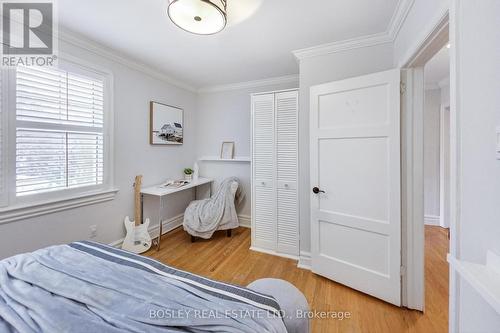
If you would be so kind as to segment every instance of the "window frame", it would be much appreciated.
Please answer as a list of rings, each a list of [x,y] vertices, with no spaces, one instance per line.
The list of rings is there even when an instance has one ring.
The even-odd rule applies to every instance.
[[[12,221],[12,211],[16,211],[15,220],[23,218],[22,210],[29,210],[29,216],[46,214],[52,212],[42,207],[53,204],[60,211],[62,202],[68,202],[68,209],[81,202],[95,203],[92,197],[101,198],[105,201],[112,199],[117,191],[114,187],[114,168],[113,139],[114,123],[113,104],[114,98],[113,75],[110,71],[67,54],[59,53],[57,68],[62,70],[92,78],[103,80],[104,86],[104,105],[103,126],[102,130],[104,143],[103,152],[103,183],[99,185],[90,185],[73,188],[69,188],[22,196],[16,196],[16,131],[18,122],[16,118],[16,68],[1,69],[2,111],[1,115],[3,140],[1,146],[3,174],[0,180],[4,185],[4,191],[0,195],[0,223]],[[55,126],[63,129],[83,129],[83,127],[68,125]],[[41,214],[38,214],[32,210],[36,207]]]

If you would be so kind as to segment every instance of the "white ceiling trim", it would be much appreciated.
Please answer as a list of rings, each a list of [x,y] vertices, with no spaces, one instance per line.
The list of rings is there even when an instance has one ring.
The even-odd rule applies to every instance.
[[[334,42],[297,50],[293,51],[293,54],[299,61],[303,59],[330,54],[348,50],[372,46],[389,43],[393,43],[397,36],[415,0],[399,0],[395,11],[388,26],[388,29],[384,32],[371,35],[363,36],[341,41]]]
[[[59,29],[58,34],[60,40],[68,43],[100,56],[101,56],[118,63],[143,73],[149,76],[175,86],[192,92],[197,92],[196,88],[157,70],[149,66],[132,59],[128,56],[122,54],[118,51],[105,46],[66,29]]]
[[[294,75],[289,75],[258,80],[248,81],[222,85],[210,86],[204,87],[199,89],[197,93],[210,93],[244,89],[253,88],[279,84],[294,83],[299,84],[299,74],[292,74]]]
[[[401,29],[413,5],[415,0],[400,0],[397,5],[396,9],[391,19],[387,32],[391,36],[393,41],[395,40]]]
[[[378,45],[392,42],[392,40],[387,33],[380,33],[368,36],[364,36],[346,40],[323,44],[316,46],[311,47],[292,51],[293,55],[299,60],[340,52],[354,49]]]

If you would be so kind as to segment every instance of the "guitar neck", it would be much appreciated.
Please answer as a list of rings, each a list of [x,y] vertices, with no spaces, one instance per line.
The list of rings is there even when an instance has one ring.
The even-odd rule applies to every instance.
[[[135,181],[134,188],[135,208],[135,225],[137,226],[141,224],[142,222],[141,200],[141,195],[140,191],[141,191],[142,176],[136,176]]]

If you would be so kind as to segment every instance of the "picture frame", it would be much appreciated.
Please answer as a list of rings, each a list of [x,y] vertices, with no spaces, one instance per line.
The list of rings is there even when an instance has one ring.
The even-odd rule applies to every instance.
[[[150,101],[150,127],[149,140],[151,145],[182,145],[184,141],[184,110],[178,107],[153,101]]]
[[[234,157],[234,149],[235,143],[231,141],[224,141],[226,142],[222,142],[221,149],[220,158],[223,159],[233,159]]]

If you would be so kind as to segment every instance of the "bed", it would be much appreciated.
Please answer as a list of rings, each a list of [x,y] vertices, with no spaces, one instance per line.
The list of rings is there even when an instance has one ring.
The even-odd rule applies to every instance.
[[[256,281],[247,288],[216,281],[167,266],[155,260],[98,243],[85,241],[49,247],[30,253],[18,255],[0,261],[0,332],[209,332],[309,332],[307,319],[297,319],[297,311],[307,311],[307,303],[303,295],[293,286],[282,280],[268,279]]]

